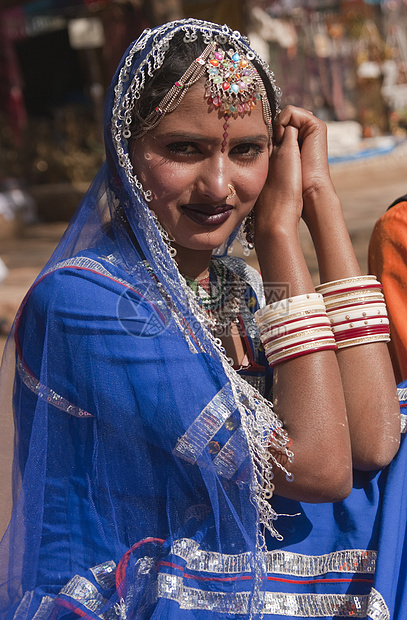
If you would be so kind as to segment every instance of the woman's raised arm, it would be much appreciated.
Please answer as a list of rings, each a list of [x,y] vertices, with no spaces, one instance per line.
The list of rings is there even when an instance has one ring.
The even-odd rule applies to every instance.
[[[290,485],[277,473],[278,487],[286,496],[311,501],[334,501],[350,493],[353,467],[369,470],[383,467],[392,459],[398,448],[400,429],[399,409],[393,374],[385,342],[343,348],[337,352],[327,350],[311,353],[276,365],[274,371],[274,393],[275,407],[293,441],[294,463],[292,467],[296,482]],[[255,246],[266,290],[272,290],[274,283],[287,283],[290,297],[315,291],[302,251],[299,238],[299,223],[302,216],[310,231],[317,254],[321,283],[361,275],[345,224],[340,203],[329,174],[325,125],[309,112],[290,106],[281,112],[275,124],[275,143],[270,160],[269,178],[256,206]]]

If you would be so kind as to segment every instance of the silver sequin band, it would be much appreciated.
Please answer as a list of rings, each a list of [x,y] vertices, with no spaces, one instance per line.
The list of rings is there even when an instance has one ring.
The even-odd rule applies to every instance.
[[[381,595],[372,588],[371,592],[367,595],[329,594],[304,594],[273,592],[264,593],[264,605],[263,610],[264,616],[275,614],[288,617],[317,618],[334,616],[348,618],[364,618],[368,615],[371,620],[390,620],[389,611]],[[248,614],[249,592],[228,593],[222,592],[206,591],[185,586],[181,577],[165,574],[158,574],[158,597],[172,600],[178,603],[181,609],[192,610],[208,610],[212,612],[239,615]]]
[[[279,574],[302,577],[314,577],[333,572],[342,573],[363,573],[373,575],[375,571],[377,552],[373,550],[348,549],[317,556],[311,556],[278,550],[266,552],[265,557],[267,573]],[[250,553],[234,554],[223,554],[202,550],[197,542],[191,539],[178,539],[172,545],[172,553],[186,562],[186,568],[193,571],[228,574],[251,572]]]
[[[407,387],[403,387],[405,388],[397,388],[398,396],[400,402],[405,401],[407,401]],[[406,433],[407,431],[407,415],[402,413],[401,414],[401,433]]]
[[[25,386],[40,398],[59,409],[73,416],[80,418],[92,418],[93,415],[77,406],[70,403],[67,399],[60,395],[52,389],[39,382],[39,380],[26,369],[19,358],[17,361],[17,370],[19,375]]]
[[[263,594],[263,615],[274,614],[289,617],[302,617],[315,618],[328,616],[364,618],[368,615],[371,620],[390,620],[389,611],[381,595],[373,587],[369,594],[363,595],[268,592]],[[301,577],[316,577],[330,572],[374,575],[376,552],[367,550],[345,550],[318,556],[309,556],[278,550],[265,553],[267,573]],[[182,610],[209,610],[213,612],[233,614],[237,616],[248,613],[248,606],[251,594],[247,591],[232,593],[198,589],[186,586],[182,577],[163,573],[158,573],[157,598],[165,598],[177,602]],[[181,539],[173,542],[171,552],[186,562],[186,568],[193,571],[228,574],[250,572],[249,553],[227,555],[201,550],[197,542],[191,539]],[[117,611],[114,607],[102,612],[107,602],[95,585],[85,578],[75,575],[61,591],[59,596],[67,597],[75,604],[79,604],[104,620],[115,620]],[[108,561],[90,569],[96,581],[104,590],[113,587],[116,567],[114,562]],[[46,595],[42,600],[33,620],[46,620],[56,599]],[[155,563],[152,558],[143,558],[141,574],[145,574],[154,569]],[[18,614],[29,607],[33,593],[28,591],[19,605]],[[120,609],[121,618],[127,617],[124,603]]]
[[[104,589],[108,590],[115,586],[116,566],[115,562],[111,561],[106,562],[98,565],[90,569],[95,579],[96,583]]]
[[[212,399],[201,412],[186,432],[178,441],[173,451],[175,455],[183,459],[192,464],[196,461],[203,452],[209,442],[236,409],[236,402],[230,385],[228,382]]]

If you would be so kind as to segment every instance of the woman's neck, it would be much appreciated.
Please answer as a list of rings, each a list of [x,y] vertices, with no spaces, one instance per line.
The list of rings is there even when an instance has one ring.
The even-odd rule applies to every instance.
[[[202,251],[196,251],[173,244],[177,251],[175,258],[175,260],[181,273],[188,278],[194,280],[199,280],[206,277],[208,273],[210,261],[212,257],[212,250]]]

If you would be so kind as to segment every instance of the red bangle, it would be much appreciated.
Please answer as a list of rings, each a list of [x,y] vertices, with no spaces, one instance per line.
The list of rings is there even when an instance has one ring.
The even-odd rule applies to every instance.
[[[340,332],[339,334],[334,334],[336,342],[342,342],[340,341],[371,335],[378,335],[383,334],[390,335],[389,328],[380,327],[375,329],[373,328],[362,328],[349,330],[344,332]]]
[[[333,343],[322,345],[311,349],[298,352],[286,355],[272,362],[268,362],[271,367],[280,363],[291,360],[309,353],[312,353],[325,350],[332,350],[337,351],[337,345]]]
[[[365,300],[352,303],[346,304],[340,306],[336,306],[327,309],[328,316],[334,311],[336,312],[342,309],[349,308],[356,306],[360,306],[376,304],[381,303],[385,306],[385,303],[384,298],[378,299],[374,298],[374,299]]]
[[[361,285],[360,286],[356,285],[353,287],[348,287],[350,288],[336,290],[324,293],[321,293],[325,299],[331,296],[344,294],[350,292],[363,290],[368,291],[371,289],[383,289],[383,285],[378,282],[377,284]]]
[[[277,325],[274,326],[272,321],[272,323],[270,323],[265,326],[264,329],[261,329],[260,332],[262,334],[266,333],[268,330],[272,329],[276,326],[282,326],[290,324],[294,322],[294,323],[300,320],[305,320],[308,318],[312,318],[327,317],[326,313],[313,313],[308,316],[306,315],[302,317],[296,317],[286,321],[280,322],[277,319],[273,322]]]
[[[324,341],[328,340],[328,338],[325,334],[321,336],[318,336],[304,341],[300,341],[295,343],[287,343],[278,349],[276,349],[271,352],[266,352],[266,356],[268,355],[273,356],[281,352],[290,350],[298,346],[302,346],[313,342]],[[334,337],[330,338],[330,340]],[[333,344],[335,343],[330,343]]]
[[[318,323],[316,324],[307,326],[303,326],[297,329],[290,330],[283,332],[285,333],[280,333],[274,336],[271,336],[265,340],[262,341],[263,346],[279,338],[297,333],[299,334],[303,331],[310,329],[323,327],[324,328],[330,328],[330,323]],[[267,331],[262,334],[263,335],[267,334]]]

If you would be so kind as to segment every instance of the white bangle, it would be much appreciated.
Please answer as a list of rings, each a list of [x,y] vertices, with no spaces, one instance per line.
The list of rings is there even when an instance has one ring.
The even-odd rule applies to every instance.
[[[335,335],[345,331],[351,332],[352,329],[357,329],[367,327],[384,326],[389,325],[388,319],[384,317],[378,318],[367,319],[352,321],[345,323],[341,325],[336,325],[332,326],[332,330]]]
[[[315,287],[315,290],[325,296],[325,295],[334,291],[338,292],[349,289],[362,289],[372,287],[376,288],[381,288],[381,285],[376,276],[370,275],[363,276],[358,276],[336,280],[320,284]]]
[[[271,338],[287,335],[288,333],[317,326],[330,326],[330,322],[328,316],[326,314],[322,314],[305,316],[301,316],[295,320],[289,320],[285,322],[281,322],[270,325],[265,325],[260,331],[260,335],[262,339]]]
[[[385,303],[376,303],[371,305],[356,306],[353,308],[346,311],[342,310],[334,311],[330,311],[328,315],[331,325],[337,325],[351,321],[360,320],[367,318],[378,317],[382,318],[387,316],[387,311]]]

